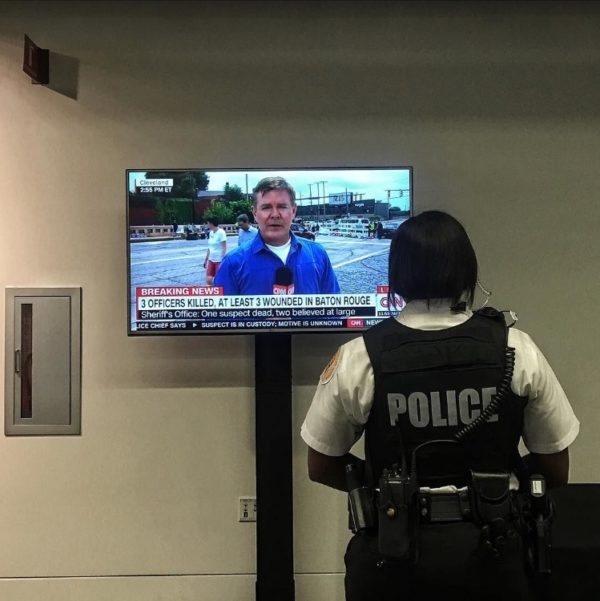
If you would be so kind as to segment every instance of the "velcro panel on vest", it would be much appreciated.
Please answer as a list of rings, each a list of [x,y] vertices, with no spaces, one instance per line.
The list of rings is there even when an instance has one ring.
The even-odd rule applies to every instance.
[[[398,343],[397,336],[387,336],[384,340],[384,348],[381,358],[381,368],[383,373],[393,373],[457,369],[468,369],[486,367],[503,367],[503,349],[493,340],[489,340],[489,334],[484,339],[473,337],[453,337],[445,340],[419,341],[407,341]]]

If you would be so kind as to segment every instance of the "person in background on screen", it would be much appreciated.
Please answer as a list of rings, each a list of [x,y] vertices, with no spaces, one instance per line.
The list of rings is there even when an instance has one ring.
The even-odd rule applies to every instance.
[[[238,246],[242,246],[243,243],[251,242],[258,233],[258,229],[250,224],[248,215],[244,214],[240,214],[237,219],[237,223],[239,228]]]
[[[227,238],[224,230],[218,227],[219,221],[217,217],[212,217],[207,220],[209,233],[208,240],[208,247],[204,263],[204,267],[206,270],[206,282],[209,287],[213,285],[215,276],[219,270],[220,266],[227,251]]]
[[[223,294],[230,295],[311,294],[329,293],[333,294],[341,292],[327,252],[320,244],[296,236],[289,231],[297,210],[294,189],[283,177],[267,177],[258,182],[253,191],[254,196],[253,215],[259,227],[259,234],[249,243],[237,248],[226,256],[215,279],[215,285],[223,288]]]
[[[525,601],[531,599],[523,562],[523,526],[513,512],[527,492],[531,472],[544,475],[548,488],[566,485],[569,473],[569,447],[579,433],[579,423],[559,382],[544,355],[528,335],[506,323],[503,313],[489,307],[472,310],[475,289],[478,284],[476,255],[464,228],[455,218],[441,211],[427,211],[405,221],[396,231],[391,243],[389,261],[389,292],[406,300],[406,308],[340,347],[323,372],[300,434],[308,446],[308,469],[310,480],[348,492],[347,472],[365,473],[360,484],[381,491],[371,527],[350,539],[345,556],[346,601],[408,601],[433,598]],[[442,510],[422,509],[426,496],[410,502],[406,514],[396,513],[394,502],[402,505],[401,492],[389,502],[389,474],[401,464],[416,486],[430,486],[431,493],[445,494]],[[502,482],[493,499],[513,498],[503,515],[479,512],[484,494],[473,484],[474,472],[480,472],[481,482]],[[390,553],[390,540],[405,545],[409,535],[421,552],[417,559],[405,547],[392,549],[394,561],[384,561],[382,546]],[[448,509],[459,506],[459,487],[470,486],[469,512]],[[349,453],[364,432],[365,461]],[[396,526],[405,514],[414,516],[405,530]],[[520,437],[531,454],[521,459],[518,449]],[[428,517],[418,527],[420,512]]]

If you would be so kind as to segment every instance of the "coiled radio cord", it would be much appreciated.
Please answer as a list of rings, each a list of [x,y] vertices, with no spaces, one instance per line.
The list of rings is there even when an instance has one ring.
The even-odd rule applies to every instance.
[[[494,398],[480,415],[472,422],[466,425],[455,434],[455,439],[460,442],[468,435],[481,425],[493,415],[509,393],[515,366],[515,348],[507,346],[505,350],[504,373],[501,381],[497,388],[496,394]]]

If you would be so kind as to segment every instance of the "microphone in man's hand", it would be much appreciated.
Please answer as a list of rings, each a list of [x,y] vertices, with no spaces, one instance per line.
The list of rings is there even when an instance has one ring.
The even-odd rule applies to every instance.
[[[294,292],[293,271],[288,267],[284,266],[277,269],[275,273],[275,281],[273,287],[273,294],[278,295],[284,295],[293,294]]]

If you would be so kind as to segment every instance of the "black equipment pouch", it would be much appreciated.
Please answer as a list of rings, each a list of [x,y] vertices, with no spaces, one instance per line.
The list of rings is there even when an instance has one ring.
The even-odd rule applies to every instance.
[[[455,492],[440,492],[424,489],[420,489],[419,496],[420,521],[425,523],[450,522],[458,522],[469,520],[471,513],[468,487],[457,489]]]
[[[512,506],[510,490],[510,474],[506,472],[485,473],[471,471],[471,507],[473,520],[480,528],[497,520],[501,519],[507,522],[512,518]]]
[[[379,519],[378,540],[378,549],[382,557],[387,560],[416,562],[418,557],[417,538],[417,529],[419,521],[417,513],[418,507],[417,502],[418,488],[413,479],[402,473],[395,466],[390,470],[384,470],[379,483],[380,490],[377,503],[377,507]]]
[[[518,510],[515,504],[516,500],[510,489],[510,476],[509,472],[484,473],[471,471],[471,508],[474,523],[481,528],[480,541],[478,552],[483,555],[498,558],[517,552],[520,548],[521,540],[518,523]]]

